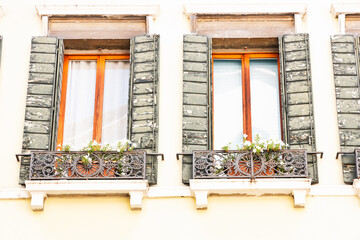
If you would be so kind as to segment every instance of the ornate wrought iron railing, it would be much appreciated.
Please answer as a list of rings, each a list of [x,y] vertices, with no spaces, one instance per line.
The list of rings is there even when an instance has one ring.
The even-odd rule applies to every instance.
[[[272,152],[265,152],[258,154],[248,151],[193,151],[193,178],[197,179],[202,178],[273,178],[287,177],[294,178],[304,178],[308,177],[307,151],[302,149],[300,150],[283,150]]]
[[[356,176],[359,180],[360,176],[360,158],[359,160],[360,156],[360,149],[356,149],[354,150],[355,154],[355,158],[356,168],[355,166],[356,170]]]
[[[69,152],[57,151],[40,151],[30,153],[30,163],[29,180],[40,180],[79,179],[145,179],[146,157],[146,151],[132,151],[121,153],[115,151],[103,152],[95,152],[89,153],[85,151],[73,151]]]

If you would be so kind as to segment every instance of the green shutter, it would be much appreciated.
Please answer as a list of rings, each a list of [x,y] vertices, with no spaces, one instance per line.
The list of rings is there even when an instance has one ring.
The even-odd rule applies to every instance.
[[[314,118],[313,111],[312,88],[311,79],[308,34],[292,34],[290,35],[285,35],[279,38],[280,56],[281,89],[283,125],[284,140],[289,145],[291,149],[305,148],[309,151],[316,151]],[[317,157],[309,155],[308,160],[309,173],[312,183],[318,183]]]
[[[130,76],[129,99],[129,138],[134,144],[136,149],[144,149],[152,153],[158,151],[158,112],[159,72],[159,35],[145,35],[135,37],[130,40]],[[146,174],[149,184],[157,184],[157,158],[150,156],[147,158]]]
[[[351,35],[335,35],[331,37],[331,45],[336,96],[337,108],[338,123],[340,139],[340,145],[341,151],[351,151],[360,146],[360,103],[359,83],[358,72],[358,61],[359,57],[358,50],[358,39]],[[354,154],[342,155],[344,183],[351,184],[356,177],[355,162],[355,158]]]
[[[191,153],[194,150],[206,150],[212,148],[211,137],[211,98],[211,39],[205,36],[197,35],[184,35],[183,42],[183,139],[182,148],[183,152]],[[183,156],[182,182],[188,184],[190,179],[192,178],[192,157],[188,156]]]
[[[61,86],[62,79],[61,79],[63,59],[63,42],[54,37],[33,37],[31,43],[30,66],[27,92],[22,150],[25,152],[32,150],[55,150],[56,146],[56,138],[60,100]],[[21,162],[20,175],[20,184],[24,184],[25,180],[28,179],[29,169],[29,158],[23,158]]]

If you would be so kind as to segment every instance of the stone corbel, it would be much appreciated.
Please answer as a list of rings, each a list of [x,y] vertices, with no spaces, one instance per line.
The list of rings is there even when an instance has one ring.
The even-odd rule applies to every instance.
[[[130,206],[132,210],[138,210],[142,209],[142,203],[143,197],[147,194],[149,186],[147,180],[93,180],[89,181],[85,180],[42,180],[40,181],[26,181],[26,191],[31,197],[31,208],[35,211],[43,210],[45,197],[46,199],[48,195],[54,196],[85,195],[100,195],[104,196],[109,195],[116,195],[123,196],[130,195]]]
[[[254,180],[246,179],[190,179],[190,189],[196,201],[196,209],[207,209],[208,201],[208,196],[212,194],[223,195],[241,195],[252,196],[275,195],[281,196],[286,195],[293,196],[295,208],[301,208],[305,207],[306,197],[309,194],[311,186],[311,179],[284,179],[258,179]]]
[[[33,211],[42,211],[44,207],[44,201],[47,196],[44,192],[31,192],[31,207]]]

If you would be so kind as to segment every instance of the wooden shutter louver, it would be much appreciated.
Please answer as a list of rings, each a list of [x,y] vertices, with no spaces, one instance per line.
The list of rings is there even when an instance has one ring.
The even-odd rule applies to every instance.
[[[315,131],[313,109],[312,90],[309,53],[308,34],[292,34],[283,36],[279,39],[280,53],[281,90],[283,125],[284,134],[283,138],[291,149],[305,148],[309,151],[316,151],[315,138]],[[313,183],[318,183],[317,159],[316,156],[308,155],[308,163],[309,173]]]
[[[129,99],[129,119],[128,123],[129,127],[129,138],[135,145],[135,149],[144,149],[152,153],[158,151],[158,112],[159,72],[159,35],[146,35],[134,37],[130,41],[130,76]],[[146,173],[149,184],[157,184],[157,158],[149,156],[147,160]]]
[[[205,36],[199,35],[184,35],[183,42],[183,141],[182,139],[183,152],[191,153],[194,150],[206,150],[211,149],[211,96],[211,43],[211,39]],[[192,178],[192,158],[189,156],[184,156],[182,160],[183,161],[182,178],[183,183],[188,184],[190,179]]]
[[[340,145],[341,150],[346,152],[351,151],[360,146],[360,100],[358,71],[359,71],[358,61],[359,57],[358,50],[358,39],[351,35],[343,35],[345,34],[331,36],[331,45],[336,96],[338,124],[339,129]],[[344,182],[351,185],[356,177],[355,157],[354,154],[348,154],[342,156]]]
[[[26,103],[24,130],[23,138],[22,151],[26,153],[32,150],[56,150],[56,140],[61,89],[63,56],[63,42],[54,37],[33,37],[31,45],[30,65]],[[29,169],[29,158],[22,158],[20,170],[20,184],[24,184],[26,179],[28,179]]]

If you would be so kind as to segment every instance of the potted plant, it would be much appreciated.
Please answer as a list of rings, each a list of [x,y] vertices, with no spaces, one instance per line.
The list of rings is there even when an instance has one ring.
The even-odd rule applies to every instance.
[[[71,146],[67,145],[59,146],[60,150],[69,154],[61,154],[56,160],[56,166],[55,168],[58,176],[63,177],[70,178],[76,175],[83,177],[88,177],[96,175],[99,175],[103,177],[113,177],[125,175],[129,173],[129,163],[126,157],[124,157],[124,152],[133,150],[133,148],[130,141],[126,140],[119,141],[114,147],[109,144],[101,144],[93,140],[88,143],[88,145],[80,149],[80,151],[75,151],[71,152]]]
[[[237,144],[237,151],[244,153],[241,155],[237,155],[233,153],[230,153],[231,144],[230,143],[222,148],[224,151],[229,153],[223,161],[223,165],[228,169],[227,174],[231,176],[272,176],[277,174],[281,172],[283,173],[291,171],[291,166],[286,166],[285,162],[284,157],[280,151],[284,149],[288,146],[280,140],[276,140],[270,139],[264,140],[257,134],[253,142],[247,140],[248,135],[244,134],[243,139],[243,143],[239,146]],[[215,165],[219,172],[221,163],[220,165],[219,163]]]

